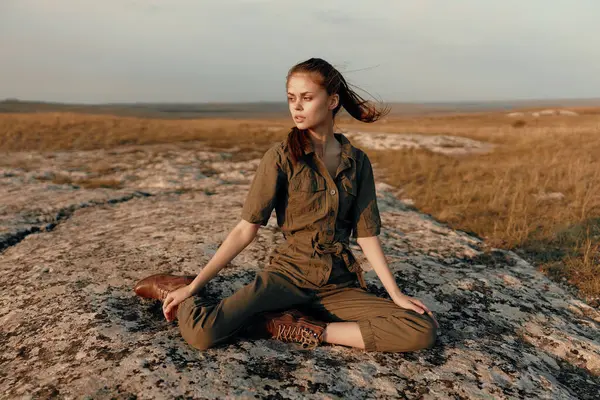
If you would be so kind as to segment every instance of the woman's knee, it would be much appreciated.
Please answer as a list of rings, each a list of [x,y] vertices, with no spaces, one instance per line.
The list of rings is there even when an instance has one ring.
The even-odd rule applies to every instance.
[[[199,350],[206,350],[216,345],[215,335],[208,329],[196,329],[192,330],[186,329],[180,329],[181,334],[185,341],[191,346]]]
[[[434,321],[430,315],[426,314],[419,314],[415,312],[420,318],[418,324],[418,328],[415,328],[414,343],[415,350],[421,349],[425,349],[430,348],[434,346],[437,338],[437,328]]]
[[[393,322],[397,329],[395,344],[391,346],[391,351],[398,352],[414,351],[431,348],[435,345],[438,329],[433,319],[428,314],[420,314],[411,311],[417,318],[410,318],[410,322],[408,321],[405,313],[394,315]]]
[[[181,335],[186,342],[193,347],[199,350],[205,350],[215,345],[217,337],[214,329],[210,326],[203,326],[192,318],[190,319],[179,319],[178,322],[179,328]]]
[[[188,298],[179,305],[177,313],[177,319],[179,328],[181,335],[188,344],[197,349],[201,350],[205,350],[215,345],[216,337],[214,330],[212,326],[204,325],[200,322],[205,319],[198,315],[198,308],[194,306],[194,298]]]
[[[421,345],[422,344],[422,349],[431,348],[434,346],[437,339],[437,334],[438,330],[436,325],[432,317],[427,314],[424,315],[423,324],[424,328],[422,334],[421,333],[422,339]]]

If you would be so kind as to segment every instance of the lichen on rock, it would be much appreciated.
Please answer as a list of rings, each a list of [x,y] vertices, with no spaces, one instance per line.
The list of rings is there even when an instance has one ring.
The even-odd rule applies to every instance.
[[[3,167],[0,171],[0,269],[0,344],[0,391],[3,397],[46,398],[178,398],[269,398],[597,398],[600,386],[600,312],[547,278],[514,253],[501,250],[484,252],[480,239],[452,229],[400,201],[390,186],[377,186],[383,228],[380,238],[397,283],[406,294],[419,298],[433,311],[441,328],[434,348],[411,353],[369,353],[341,346],[324,345],[309,353],[273,340],[235,340],[200,353],[181,339],[176,323],[165,322],[159,303],[138,298],[131,289],[137,280],[154,273],[165,272],[188,275],[199,272],[237,221],[257,161],[224,165],[222,156],[188,145],[184,149],[170,145],[140,146],[110,151],[82,151],[47,154],[6,153],[3,166],[12,160],[35,160],[35,169]],[[229,295],[248,282],[267,261],[270,250],[283,239],[273,216],[258,238],[208,285],[203,295],[216,299]],[[103,169],[102,179],[123,183],[117,187],[81,187],[75,183],[100,176],[92,167],[100,162],[120,167]],[[385,297],[386,292],[353,241],[353,249],[365,267],[368,290]],[[48,176],[68,175],[76,164],[90,167],[71,181],[53,182]]]

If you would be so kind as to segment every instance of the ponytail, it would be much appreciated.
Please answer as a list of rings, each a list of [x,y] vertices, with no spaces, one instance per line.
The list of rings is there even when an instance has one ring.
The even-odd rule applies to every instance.
[[[304,130],[300,130],[300,129],[294,126],[288,134],[287,141],[288,146],[291,156],[292,161],[294,165],[296,164],[304,153],[304,149],[306,144],[307,136]]]
[[[371,123],[377,121],[383,116],[389,113],[390,109],[387,107],[380,109],[364,99],[351,89],[341,73],[325,60],[318,58],[311,58],[292,67],[289,71],[287,77],[287,81],[295,73],[311,73],[315,76],[322,87],[324,87],[329,95],[338,94],[340,98],[339,104],[333,111],[333,119],[342,107],[347,111],[350,116],[362,122]],[[296,164],[302,155],[307,140],[309,140],[307,136],[306,131],[293,127],[288,135],[287,142],[291,155],[293,163]]]

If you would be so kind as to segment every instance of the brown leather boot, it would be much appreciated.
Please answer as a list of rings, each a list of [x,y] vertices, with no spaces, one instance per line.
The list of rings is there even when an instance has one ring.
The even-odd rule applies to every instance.
[[[273,338],[286,342],[299,344],[302,350],[313,349],[323,342],[323,336],[327,324],[323,322],[312,319],[297,310],[288,310],[284,312],[263,314],[266,319],[266,323],[265,328]]]
[[[191,283],[195,278],[195,276],[181,276],[166,274],[156,274],[147,277],[141,280],[135,285],[134,290],[137,295],[145,298],[156,299],[162,301],[165,299],[168,293]]]

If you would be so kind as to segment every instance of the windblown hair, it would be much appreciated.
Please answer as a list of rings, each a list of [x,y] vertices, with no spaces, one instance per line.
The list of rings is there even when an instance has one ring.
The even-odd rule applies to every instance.
[[[371,123],[376,121],[389,112],[389,108],[379,109],[364,99],[351,89],[341,73],[328,62],[319,58],[311,58],[307,60],[297,64],[290,69],[287,75],[286,83],[294,73],[308,73],[314,76],[315,81],[325,89],[328,95],[339,94],[339,103],[333,111],[333,119],[342,107],[354,118],[363,122]],[[297,163],[303,153],[303,149],[309,139],[305,130],[301,130],[294,126],[288,134],[287,142],[293,163]]]

